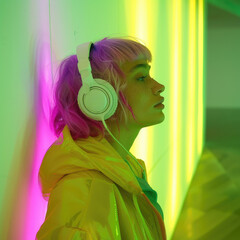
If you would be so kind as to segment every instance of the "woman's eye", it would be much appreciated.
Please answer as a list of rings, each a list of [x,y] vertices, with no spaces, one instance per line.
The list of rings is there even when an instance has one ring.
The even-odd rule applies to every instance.
[[[142,81],[148,76],[143,76],[139,78],[137,79],[141,81]]]

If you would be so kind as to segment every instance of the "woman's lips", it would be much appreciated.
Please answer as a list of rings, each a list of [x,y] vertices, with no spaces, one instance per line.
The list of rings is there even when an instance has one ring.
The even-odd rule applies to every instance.
[[[154,105],[154,107],[158,106],[160,104],[164,105],[162,104],[164,100],[164,97],[162,97],[162,98],[158,103]]]

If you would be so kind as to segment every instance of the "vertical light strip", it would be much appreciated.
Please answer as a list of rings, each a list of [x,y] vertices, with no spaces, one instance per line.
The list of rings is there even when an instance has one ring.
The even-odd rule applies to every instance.
[[[148,47],[152,54],[153,60],[152,65],[156,66],[156,62],[154,61],[156,52],[156,33],[155,24],[153,24],[157,22],[157,14],[158,14],[157,10],[158,8],[157,1],[153,0],[145,0],[144,3],[144,7],[140,10],[143,10],[140,14],[139,18],[142,18],[142,13],[143,12],[146,12],[146,19],[144,19],[146,26],[144,28],[143,36],[140,38],[145,39],[147,47]],[[154,159],[153,151],[154,143],[153,145],[154,131],[154,127],[150,127],[143,129],[143,132],[145,129],[147,135],[145,139],[146,139],[143,146],[139,146],[144,149],[145,147],[147,155],[145,159],[146,159],[146,164],[148,167],[148,169],[152,168]],[[151,185],[152,183],[152,176],[150,172],[149,172],[148,176],[148,180]],[[156,71],[156,68],[154,66],[153,71]],[[141,28],[141,25],[138,26]]]
[[[180,113],[181,103],[180,99],[181,85],[181,23],[182,25],[181,18],[181,0],[178,0],[173,3],[169,5],[170,11],[174,10],[173,17],[173,32],[172,36],[173,42],[171,45],[173,48],[173,53],[171,57],[173,62],[172,70],[173,76],[171,76],[171,87],[172,85],[171,92],[171,120],[172,118],[171,127],[171,133],[170,140],[173,144],[172,143],[171,156],[171,168],[172,172],[170,182],[170,187],[171,191],[170,198],[170,214],[169,219],[171,219],[170,223],[174,224],[176,219],[176,203],[178,195],[177,190],[178,192],[178,186],[177,186],[179,178],[178,174],[179,172],[178,161],[179,163],[179,156],[180,134],[179,130],[181,125]],[[172,230],[173,226],[169,226]]]
[[[189,44],[188,57],[189,61],[188,82],[188,94],[187,92],[188,98],[188,107],[187,105],[188,113],[187,144],[188,147],[187,152],[187,173],[186,175],[187,179],[186,179],[188,183],[191,181],[192,173],[193,172],[195,152],[194,152],[196,140],[195,136],[195,132],[196,126],[195,126],[196,104],[196,83],[195,85],[196,77],[196,58],[195,54],[196,44],[196,7],[195,0],[189,0]]]
[[[135,29],[136,33],[135,36],[136,36],[147,43],[148,33],[147,35],[148,26],[147,7],[147,5],[146,0],[137,0],[135,5],[136,11],[136,22]],[[135,149],[138,156],[142,159],[146,160],[146,164],[148,165],[149,168],[149,165],[147,161],[149,160],[148,157],[147,141],[149,137],[148,134],[148,129],[145,128],[141,130],[137,139],[137,145],[138,143],[137,149]],[[149,181],[149,177],[148,175],[148,179]]]
[[[147,32],[149,24],[148,25],[148,20],[147,13],[148,15],[147,9],[147,5],[146,0],[137,0],[136,5],[136,36],[141,39],[142,39],[147,42],[148,38],[148,36]]]
[[[203,99],[203,56],[204,46],[203,48],[204,40],[204,25],[203,21],[204,17],[204,11],[203,13],[204,8],[203,3],[204,5],[203,0],[198,0],[198,124],[197,128],[198,140],[197,150],[198,156],[200,156],[202,152],[203,144],[203,116],[203,106],[204,108]]]
[[[129,35],[137,37],[140,41],[143,40],[143,44],[147,46],[154,55],[153,42],[155,39],[153,35],[154,31],[150,26],[153,26],[152,22],[155,15],[153,14],[154,6],[156,5],[155,1],[139,0],[133,0],[125,2],[125,8],[127,19],[128,24],[127,29],[128,29]],[[153,128],[145,128],[140,131],[138,136],[131,149],[134,155],[136,155],[140,158],[145,160],[147,169],[148,169],[152,166],[153,152],[152,144],[153,136]],[[149,173],[148,177],[148,181],[151,182],[150,175]]]

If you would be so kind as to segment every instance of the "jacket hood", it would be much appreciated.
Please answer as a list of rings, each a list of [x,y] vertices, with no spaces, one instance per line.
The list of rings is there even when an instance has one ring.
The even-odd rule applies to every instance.
[[[39,171],[39,182],[41,186],[42,194],[45,199],[47,200],[52,190],[58,182],[66,175],[78,172],[92,170],[96,170],[100,172],[127,191],[136,194],[141,194],[142,190],[135,176],[142,177],[142,170],[136,161],[129,156],[125,157],[132,168],[134,172],[134,174],[128,165],[118,153],[105,138],[101,138],[101,136],[93,137],[90,136],[85,139],[73,140],[70,133],[68,126],[66,125],[58,139],[49,147],[44,156]],[[145,164],[143,160],[137,159],[141,166],[146,170]]]

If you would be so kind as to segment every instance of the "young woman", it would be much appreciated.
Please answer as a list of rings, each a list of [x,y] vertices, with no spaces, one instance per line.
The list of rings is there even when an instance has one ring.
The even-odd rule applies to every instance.
[[[105,128],[102,122],[94,120],[83,114],[78,104],[78,93],[82,85],[82,79],[78,69],[78,60],[75,54],[62,61],[59,67],[58,80],[55,86],[55,105],[52,112],[51,125],[58,139],[48,149],[43,159],[39,172],[39,178],[43,196],[49,202],[45,220],[37,234],[36,239],[67,239],[94,239],[113,240],[122,239],[126,240],[141,239],[153,240],[166,238],[163,212],[157,201],[157,193],[148,185],[145,163],[140,159],[134,159],[116,142]],[[89,56],[93,78],[104,79],[112,85],[118,96],[118,105],[115,112],[106,122],[108,128],[121,144],[129,151],[140,130],[145,127],[160,123],[164,120],[164,116],[162,103],[164,99],[160,94],[164,91],[164,86],[152,78],[149,73],[152,57],[150,51],[143,45],[137,41],[129,38],[105,38],[93,44]]]

